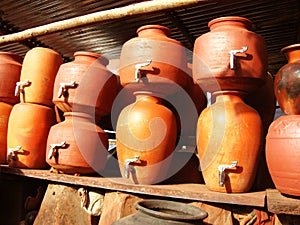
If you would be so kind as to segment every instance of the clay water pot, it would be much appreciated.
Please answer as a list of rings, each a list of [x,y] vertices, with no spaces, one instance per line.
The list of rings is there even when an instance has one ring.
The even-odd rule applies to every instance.
[[[216,97],[216,102],[203,110],[199,117],[197,128],[197,146],[200,165],[205,183],[210,190],[221,192],[245,192],[249,191],[253,183],[256,173],[263,133],[261,118],[256,110],[244,103],[242,97],[245,93],[238,91],[222,91],[213,93]]]
[[[176,145],[177,130],[176,125],[176,118],[172,111],[163,104],[161,99],[153,93],[147,92],[135,92],[136,100],[133,104],[129,105],[122,110],[117,121],[116,134],[116,143],[117,153],[120,170],[125,182],[141,184],[151,184],[160,182],[166,179],[166,176],[169,168],[172,155]]]
[[[149,199],[136,202],[134,205],[137,210],[137,212],[128,216],[124,217],[117,221],[111,224],[114,225],[150,225],[154,224],[161,225],[198,225],[202,224],[202,220],[208,216],[207,212],[198,207],[184,203],[172,201],[162,200]]]
[[[42,47],[35,47],[27,52],[24,58],[23,64],[21,72],[20,81],[16,83],[15,95],[20,95],[20,101],[26,103],[32,103],[44,105],[49,106],[54,106],[52,101],[54,81],[58,70],[63,61],[59,53],[51,49]]]
[[[197,38],[194,45],[193,68],[193,75],[195,79],[205,91],[213,92],[223,90],[241,90],[251,92],[255,90],[260,86],[264,84],[266,79],[268,62],[267,61],[267,55],[266,44],[263,37],[251,31],[251,21],[242,17],[230,16],[228,17],[222,17],[211,20],[208,24],[210,31]]]
[[[278,118],[270,125],[266,140],[266,158],[269,171],[276,188],[282,193],[285,194],[300,197],[300,182],[299,178],[300,174],[300,169],[299,165],[300,159],[300,115],[286,115]]]
[[[64,114],[65,120],[51,127],[47,142],[47,149],[46,160],[49,165],[62,172],[72,174],[91,174],[99,171],[104,168],[107,160],[108,150],[108,135],[100,127],[93,123],[93,118],[89,114],[77,112],[66,112]]]
[[[0,81],[1,79],[0,86],[0,101],[7,102],[5,103],[15,104],[19,102],[19,97],[15,95],[15,89],[16,81],[17,83],[20,79],[20,75],[22,66],[23,57],[11,52],[0,52]]]
[[[7,160],[7,139],[8,123],[11,111],[13,107],[11,104],[0,102],[0,143],[0,163],[2,164],[6,164]]]
[[[186,84],[187,62],[185,49],[180,42],[177,41],[168,37],[170,34],[170,29],[166,27],[158,25],[148,25],[140,27],[137,31],[138,37],[131,39],[125,43],[122,47],[120,58],[120,68],[119,73],[122,86],[128,85],[134,91],[139,90],[161,92],[165,94],[170,94],[176,92],[179,87],[178,86],[184,87]]]
[[[48,134],[50,129],[56,122],[55,113],[53,108],[37,104],[25,103],[19,103],[14,105],[10,116],[8,125],[7,144],[7,155],[9,163],[9,166],[13,167],[24,168],[46,168],[47,164],[45,160],[46,147]]]
[[[278,103],[280,107],[284,113],[289,115],[294,114],[300,114],[300,80],[299,76],[300,68],[300,44],[296,44],[285,47],[280,51],[288,58],[288,63],[279,69],[279,70],[275,76],[274,85],[274,90]]]
[[[118,92],[117,77],[109,71],[106,67],[108,60],[99,54],[90,52],[79,51],[74,53],[74,61],[63,64],[60,67],[55,80],[53,101],[57,107],[61,109],[64,112],[69,112],[71,111],[88,113],[94,116],[96,115],[97,120],[102,116],[110,113],[113,102]]]

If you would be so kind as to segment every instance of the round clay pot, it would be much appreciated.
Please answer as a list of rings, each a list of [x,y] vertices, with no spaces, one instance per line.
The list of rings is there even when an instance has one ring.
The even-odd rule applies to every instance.
[[[126,182],[142,184],[150,184],[157,183],[166,179],[167,172],[170,165],[171,157],[176,145],[177,132],[175,115],[172,111],[162,104],[162,100],[153,93],[147,92],[135,92],[136,100],[133,104],[129,105],[122,110],[117,121],[116,134],[116,146],[119,165],[122,176]]]
[[[129,85],[130,88],[134,90],[139,90],[160,92],[166,94],[170,94],[176,92],[179,87],[177,86],[184,87],[186,84],[187,62],[185,49],[180,42],[177,41],[168,37],[170,33],[170,29],[166,27],[158,25],[147,25],[140,27],[137,31],[138,37],[131,39],[125,43],[122,47],[120,58],[120,68],[119,72],[122,86]]]
[[[266,158],[269,171],[276,188],[282,193],[285,194],[300,197],[300,182],[299,178],[300,174],[300,169],[299,165],[300,159],[300,115],[286,115],[278,118],[270,125],[266,140]]]
[[[117,221],[111,224],[114,225],[141,225],[139,224],[148,225],[156,224],[159,225],[186,225],[201,224],[203,219],[204,219],[208,216],[207,212],[198,207],[184,203],[172,201],[162,200],[149,199],[145,200],[139,201],[134,204],[137,212],[128,216],[124,217]]]
[[[0,88],[0,101],[7,102],[5,103],[15,104],[19,102],[19,97],[15,95],[15,88],[16,84],[20,79],[20,73],[21,73],[23,57],[11,52],[0,52],[0,81],[1,79]]]
[[[49,106],[54,106],[52,101],[54,81],[58,70],[63,61],[59,53],[51,49],[42,47],[35,47],[27,52],[24,58],[23,64],[21,72],[20,82],[16,83],[16,95],[20,95],[20,101],[26,103],[34,103]]]
[[[211,31],[204,34],[197,38],[194,45],[193,68],[193,75],[195,79],[205,91],[209,91],[211,92],[231,89],[252,92],[260,86],[263,85],[266,79],[268,62],[267,61],[267,55],[266,44],[263,37],[251,31],[251,21],[242,17],[230,16],[228,17],[222,17],[212,20],[207,24]]]
[[[11,111],[13,107],[11,104],[0,102],[0,113],[1,111],[0,118],[0,163],[3,164],[7,163],[7,137],[8,123]]]
[[[61,109],[64,112],[69,112],[71,111],[88,113],[92,115],[96,115],[96,121],[102,116],[111,113],[111,108],[118,91],[117,81],[117,77],[109,71],[106,67],[108,60],[102,56],[96,53],[79,51],[74,53],[74,61],[63,64],[60,67],[55,80],[54,89],[53,101],[57,107]]]
[[[256,173],[262,141],[263,132],[261,119],[257,111],[243,102],[242,96],[246,94],[239,91],[221,91],[213,93],[216,97],[216,102],[202,111],[199,118],[197,126],[197,145],[200,164],[205,183],[210,190],[221,192],[245,192],[249,191],[253,183]]]
[[[108,150],[108,135],[100,127],[93,123],[93,118],[89,114],[77,112],[66,112],[64,114],[65,120],[53,126],[50,131],[47,142],[47,149],[46,160],[49,165],[56,169],[65,173],[76,174],[89,174],[97,172],[104,168],[107,160]]]
[[[7,139],[7,153],[9,162],[9,166],[13,167],[24,168],[44,168],[48,166],[45,160],[46,146],[48,134],[50,129],[56,122],[55,113],[53,109],[49,107],[37,104],[25,103],[19,103],[13,106],[9,120]]]
[[[279,70],[275,76],[274,85],[274,89],[277,100],[280,107],[284,113],[289,115],[294,114],[300,114],[300,79],[299,75],[300,69],[300,44],[296,44],[285,47],[280,51],[285,54],[288,60],[288,63],[279,69]]]

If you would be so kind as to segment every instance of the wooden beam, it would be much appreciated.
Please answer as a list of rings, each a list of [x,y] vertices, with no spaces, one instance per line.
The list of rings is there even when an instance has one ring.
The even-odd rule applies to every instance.
[[[24,40],[40,36],[57,32],[76,28],[97,23],[105,21],[120,19],[122,18],[156,12],[165,10],[183,8],[189,6],[194,5],[201,2],[206,2],[209,0],[170,0],[166,1],[162,0],[154,0],[152,1],[146,1],[118,8],[115,8],[98,12],[85,15],[52,23],[25,30],[17,33],[0,36],[0,44],[23,41]]]

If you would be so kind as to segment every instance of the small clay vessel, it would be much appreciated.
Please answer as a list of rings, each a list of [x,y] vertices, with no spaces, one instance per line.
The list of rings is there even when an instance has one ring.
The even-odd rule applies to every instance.
[[[51,127],[48,137],[47,144],[47,153],[45,158],[48,164],[54,168],[62,172],[72,174],[91,174],[99,171],[104,168],[107,160],[108,150],[108,135],[100,127],[93,123],[93,118],[89,114],[77,112],[66,112],[64,114],[65,120]]]
[[[8,123],[11,111],[13,107],[11,104],[0,102],[0,143],[0,163],[2,164],[6,164],[7,162],[7,139]]]
[[[9,166],[13,167],[24,168],[46,168],[47,164],[45,160],[46,146],[48,134],[50,129],[56,122],[55,113],[53,108],[37,104],[27,103],[19,103],[14,105],[10,115],[8,126],[7,141],[7,157],[9,162]]]
[[[284,113],[289,115],[294,114],[300,114],[300,79],[299,75],[300,71],[300,44],[296,44],[285,47],[280,51],[288,58],[288,63],[281,67],[275,76],[274,85],[274,90],[278,103],[280,107]]]

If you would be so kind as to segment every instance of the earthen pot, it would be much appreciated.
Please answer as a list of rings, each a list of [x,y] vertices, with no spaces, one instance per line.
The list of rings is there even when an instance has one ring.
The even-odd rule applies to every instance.
[[[282,193],[285,194],[300,197],[300,182],[299,178],[300,174],[300,168],[299,164],[300,160],[300,115],[285,115],[278,118],[270,125],[266,140],[266,158],[269,171],[276,188]]]
[[[117,79],[116,75],[112,74],[106,67],[108,60],[99,54],[90,52],[79,51],[74,53],[74,61],[63,64],[60,67],[55,80],[54,88],[53,103],[64,112],[74,111],[77,112],[84,112],[96,116],[97,121],[101,116],[109,114],[114,100],[118,92]]]
[[[168,37],[170,34],[170,29],[166,27],[158,25],[148,25],[140,27],[137,31],[138,37],[131,39],[125,43],[122,47],[120,58],[120,68],[119,72],[122,86],[129,85],[130,88],[134,90],[139,90],[161,92],[165,94],[170,94],[176,92],[179,86],[184,87],[186,84],[187,62],[185,49],[180,42],[177,41]]]
[[[283,112],[288,115],[295,114],[300,114],[300,79],[299,75],[300,71],[300,44],[296,44],[285,47],[280,51],[284,53],[288,60],[288,63],[279,69],[279,70],[275,76],[274,87],[275,94],[279,105]]]
[[[204,34],[197,38],[194,45],[193,68],[193,74],[194,78],[202,87],[211,92],[231,89],[252,92],[260,86],[263,85],[266,79],[268,62],[267,61],[267,55],[266,44],[262,36],[250,31],[252,22],[244,17],[231,16],[227,17],[222,17],[211,20],[208,24],[210,32]]]
[[[248,192],[252,186],[256,173],[262,141],[263,132],[261,119],[257,111],[243,102],[242,96],[246,94],[238,91],[221,91],[213,93],[216,97],[216,102],[202,111],[199,118],[197,126],[197,144],[198,154],[200,161],[200,165],[205,183],[210,190],[221,192]]]
[[[46,147],[48,134],[50,129],[56,122],[55,113],[53,108],[37,104],[27,103],[19,103],[14,105],[9,119],[7,139],[7,147],[8,151],[7,153],[10,167],[27,168],[46,168],[47,164],[45,160]]]
[[[47,149],[46,160],[49,165],[62,172],[72,174],[89,174],[97,172],[104,168],[107,160],[108,150],[108,135],[100,127],[93,123],[93,118],[89,114],[77,112],[68,112],[64,113],[65,120],[53,126],[50,131],[47,142]]]
[[[19,102],[19,97],[15,95],[15,89],[16,81],[17,83],[20,79],[20,73],[21,73],[23,57],[11,52],[0,52],[0,81],[1,79],[0,86],[0,101],[7,102],[5,103],[15,104]]]
[[[24,58],[21,74],[20,81],[16,83],[15,94],[20,96],[20,101],[26,103],[32,103],[44,105],[49,106],[54,106],[52,101],[54,81],[58,70],[63,61],[61,55],[55,51],[51,49],[42,47],[35,47],[27,52]]]
[[[1,164],[5,164],[7,161],[7,139],[8,123],[11,111],[13,107],[11,104],[0,102],[0,143],[0,162]]]
[[[153,93],[147,92],[135,92],[136,100],[133,104],[129,105],[122,110],[117,121],[116,134],[116,147],[120,170],[125,182],[141,184],[151,184],[163,181],[166,177],[169,168],[172,155],[176,145],[177,130],[176,125],[176,119],[174,113],[162,103],[161,99]]]

